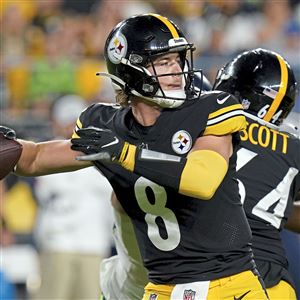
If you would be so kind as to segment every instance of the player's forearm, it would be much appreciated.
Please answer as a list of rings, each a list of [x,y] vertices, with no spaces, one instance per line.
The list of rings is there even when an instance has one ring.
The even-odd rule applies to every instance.
[[[192,149],[187,158],[167,154],[160,152],[143,149],[139,149],[136,145],[130,144],[114,134],[110,129],[90,127],[77,130],[71,141],[73,150],[81,151],[88,155],[79,156],[77,159],[83,161],[119,162],[124,168],[128,170],[153,181],[162,186],[172,188],[184,195],[205,200],[211,199],[227,173],[228,167],[228,162],[233,150],[231,134],[220,136],[207,135],[199,137],[195,142]]]
[[[135,173],[151,180],[161,185],[173,188],[182,194],[204,200],[209,200],[213,196],[226,174],[228,167],[226,160],[219,154],[214,151],[206,150],[200,150],[193,152],[186,158],[182,158],[178,156],[170,155],[154,151],[136,149],[136,146],[131,146],[125,160],[122,162],[122,166]]]
[[[61,172],[71,171],[75,170],[91,165],[91,163],[85,162],[79,162],[74,159],[79,154],[70,149],[70,142],[66,140],[67,141],[53,141],[38,143],[22,140],[18,141],[23,145],[23,149],[22,154],[18,163],[16,167],[16,174],[23,176],[37,176],[44,175]]]

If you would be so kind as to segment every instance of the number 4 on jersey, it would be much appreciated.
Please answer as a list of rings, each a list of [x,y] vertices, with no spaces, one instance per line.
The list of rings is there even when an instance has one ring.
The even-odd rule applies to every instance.
[[[252,214],[268,222],[278,229],[280,228],[281,223],[288,201],[289,191],[293,180],[299,171],[296,168],[290,167],[288,171],[282,180],[277,186],[261,199],[257,199],[257,203],[252,210]],[[244,148],[240,148],[237,153],[237,165],[236,169],[238,171],[248,163],[255,157],[257,156],[257,153]],[[241,198],[241,202],[244,203],[246,196],[246,190],[244,185],[242,181],[238,180],[239,186],[239,190]],[[275,207],[272,213],[267,211],[274,203],[278,202]]]

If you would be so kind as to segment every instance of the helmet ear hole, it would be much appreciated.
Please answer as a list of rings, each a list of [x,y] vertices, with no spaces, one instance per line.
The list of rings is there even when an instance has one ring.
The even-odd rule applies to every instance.
[[[124,66],[124,72],[122,76],[126,84],[130,87],[134,87],[134,90],[141,94],[149,97],[153,97],[156,93],[158,90],[160,86],[158,80],[154,77],[148,75],[148,74],[144,73],[139,70],[133,69],[128,66]]]

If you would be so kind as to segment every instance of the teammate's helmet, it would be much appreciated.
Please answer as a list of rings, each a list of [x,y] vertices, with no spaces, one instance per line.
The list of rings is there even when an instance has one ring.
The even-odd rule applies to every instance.
[[[292,111],[283,121],[279,128],[281,131],[285,131],[295,136],[300,139],[300,113],[298,112]]]
[[[202,91],[211,91],[212,89],[212,85],[208,78],[201,72],[200,74],[196,73],[194,75],[194,86]]]
[[[246,111],[268,122],[279,125],[291,110],[295,103],[297,91],[297,84],[292,70],[289,64],[278,54],[274,52],[259,48],[241,54],[229,62],[218,72],[213,88],[215,90],[225,91],[236,96],[242,104]]]
[[[187,98],[198,98],[199,94],[194,92],[193,85],[193,77],[195,72],[202,72],[193,70],[193,62],[192,53],[194,49],[193,44],[188,43],[185,37],[175,24],[167,18],[157,14],[144,14],[132,17],[125,20],[120,23],[112,30],[107,39],[104,53],[109,74],[99,73],[98,74],[111,77],[115,90],[122,90],[128,95],[133,95],[144,98],[157,104],[162,107],[177,107],[183,103]],[[178,52],[180,56],[182,71],[180,73],[153,75],[147,70],[146,66],[151,65],[156,57],[171,52]],[[184,90],[180,91],[163,91],[157,78],[165,75],[182,75],[184,82]],[[186,59],[190,53],[190,60]]]

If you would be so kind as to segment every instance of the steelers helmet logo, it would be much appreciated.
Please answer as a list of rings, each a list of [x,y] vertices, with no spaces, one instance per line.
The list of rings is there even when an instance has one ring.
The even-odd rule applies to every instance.
[[[187,131],[183,130],[180,130],[175,133],[172,138],[172,149],[178,154],[184,154],[188,152],[191,148],[192,144],[192,139],[190,135]]]
[[[117,64],[119,64],[122,58],[126,56],[127,50],[127,41],[124,35],[123,35],[119,33],[117,35],[113,36],[109,43],[107,51],[108,51],[108,57],[112,63]]]

